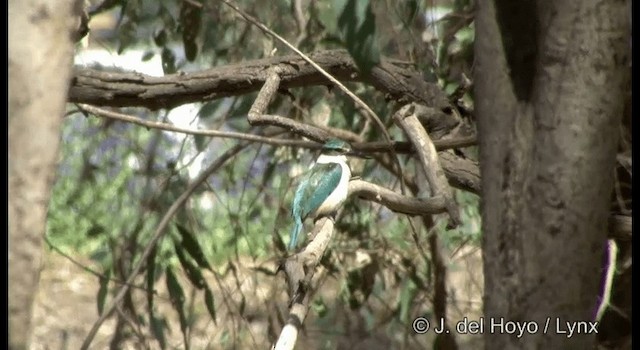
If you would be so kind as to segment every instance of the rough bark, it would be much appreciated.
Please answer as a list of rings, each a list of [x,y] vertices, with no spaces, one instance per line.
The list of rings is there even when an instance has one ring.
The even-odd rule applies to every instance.
[[[518,336],[485,331],[486,347],[491,349],[592,348],[595,338],[593,333],[568,336],[557,331],[567,331],[567,322],[592,321],[600,280],[599,274],[606,237],[619,125],[629,71],[629,48],[630,44],[629,3],[625,1],[524,1],[517,4],[510,0],[485,0],[478,3],[476,22],[476,44],[475,93],[482,180],[483,244],[485,283],[485,314],[488,323],[502,318],[506,322],[534,322],[539,328],[536,333]],[[550,321],[547,333],[542,332],[548,317]]]
[[[153,77],[138,73],[124,72],[105,72],[92,69],[76,67],[69,91],[69,102],[85,103],[94,105],[119,107],[136,106],[154,109],[174,107],[186,103],[201,102],[229,96],[237,96],[257,91],[262,87],[268,75],[264,73],[270,69],[279,69],[281,81],[280,88],[285,89],[303,86],[322,85],[330,85],[329,81],[314,68],[297,55],[262,59],[224,66],[193,73],[180,73],[159,77]],[[355,64],[346,51],[341,50],[315,52],[309,56],[321,67],[341,81],[357,81],[369,83],[392,99],[408,102],[418,102],[434,108],[443,109],[450,107],[446,96],[437,85],[425,82],[418,71],[405,68],[391,61],[383,61],[373,69],[367,78],[360,75]]]
[[[10,0],[9,6],[9,197],[9,348],[14,349],[28,349],[29,345],[32,305],[38,286],[41,261],[42,241],[45,228],[46,211],[57,162],[60,125],[64,111],[72,62],[72,31],[76,29],[81,11],[80,2],[73,0],[38,1],[34,0]]]

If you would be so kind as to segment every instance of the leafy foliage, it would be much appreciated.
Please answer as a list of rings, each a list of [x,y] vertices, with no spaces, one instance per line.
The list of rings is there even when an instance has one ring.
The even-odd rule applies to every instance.
[[[148,331],[162,349],[169,346],[171,320],[176,316],[186,346],[199,321],[212,321],[219,326],[219,332],[206,336],[226,348],[245,338],[244,348],[256,341],[248,319],[284,304],[271,286],[284,284],[273,265],[285,253],[281,242],[291,230],[289,208],[298,173],[312,161],[315,153],[299,149],[251,145],[221,167],[200,186],[172,221],[170,232],[146,258],[144,279],[132,294],[142,293],[146,305],[134,305],[128,312],[148,327]],[[104,272],[96,298],[99,313],[119,282],[127,278],[164,214],[197,175],[237,141],[162,132],[73,113],[64,121],[62,157],[49,211],[47,234],[52,243],[68,252],[89,256]],[[326,295],[319,295],[315,307],[315,325],[327,331],[350,332],[345,317],[364,317],[367,331],[383,330],[388,335],[403,333],[413,317],[431,313],[428,299],[432,289],[430,256],[421,254],[419,245],[426,245],[426,232],[418,231],[419,242],[413,242],[408,219],[373,203],[353,199],[347,202],[336,224],[339,233],[322,263],[332,274],[335,284]],[[291,13],[294,2],[282,0],[269,5],[247,1],[238,2],[274,30],[309,51],[337,47],[346,48],[365,75],[384,55],[408,61],[427,73],[432,73],[442,86],[453,91],[460,85],[460,72],[469,72],[473,27],[458,23],[457,16],[433,22],[426,21],[436,10],[416,1],[388,2],[344,0],[310,1],[300,24]],[[110,2],[92,10],[93,15],[116,19],[112,33],[102,36],[96,32],[96,41],[119,54],[140,49],[142,61],[162,69],[163,74],[207,68],[270,55],[276,49],[285,54],[284,48],[241,20],[221,2],[169,1],[130,0]],[[276,99],[269,109],[275,113],[324,127],[340,128],[360,135],[367,140],[381,140],[378,133],[346,97],[322,87],[291,89],[291,97]],[[241,97],[220,99],[170,111],[144,112],[134,109],[123,111],[143,118],[214,129],[254,132],[245,119],[256,94]],[[480,241],[478,205],[476,196],[459,193],[458,200],[462,209],[464,226],[441,236],[448,251]],[[397,178],[372,161],[359,167],[358,176],[393,189],[398,189]],[[371,86],[350,82],[350,87],[380,115],[389,115],[393,109]],[[443,5],[447,13],[466,15],[470,4],[466,0]],[[431,41],[422,40],[427,34],[453,31],[450,35]],[[406,171],[416,173],[409,158],[402,158]],[[160,307],[170,299],[172,313]],[[357,312],[345,315],[347,305]],[[389,130],[400,140],[401,132]],[[394,345],[408,340],[394,339]],[[443,222],[437,232],[445,232]]]

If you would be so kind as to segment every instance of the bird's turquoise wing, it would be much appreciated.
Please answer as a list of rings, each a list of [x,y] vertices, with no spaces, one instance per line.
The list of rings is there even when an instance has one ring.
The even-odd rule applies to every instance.
[[[342,174],[342,169],[339,163],[329,163],[327,164],[315,164],[311,170],[305,175],[296,193],[296,197],[301,198],[301,216],[303,219],[316,210],[338,185]]]
[[[328,196],[338,185],[342,174],[342,169],[339,164],[332,163],[328,164],[315,164],[308,172],[303,175],[294,195],[292,206],[292,216],[294,220],[294,224],[291,235],[289,245],[290,250],[295,248],[298,236],[303,227],[303,220],[320,206]]]

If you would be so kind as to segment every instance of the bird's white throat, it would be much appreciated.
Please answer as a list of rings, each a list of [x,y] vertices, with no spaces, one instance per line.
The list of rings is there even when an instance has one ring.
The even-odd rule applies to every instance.
[[[315,210],[314,216],[324,215],[335,211],[340,204],[348,197],[348,185],[351,175],[350,169],[347,163],[347,159],[345,155],[327,155],[321,154],[316,161],[316,164],[320,164],[335,163],[340,165],[342,170],[339,182],[336,187],[324,201],[316,211]]]
[[[322,154],[317,158],[316,163],[324,164],[331,163],[336,163],[347,166],[348,168],[347,159],[345,155],[328,155]]]

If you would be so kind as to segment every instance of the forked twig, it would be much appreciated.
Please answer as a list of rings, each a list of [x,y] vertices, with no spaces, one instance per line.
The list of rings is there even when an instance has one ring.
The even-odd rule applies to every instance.
[[[380,129],[383,134],[394,159],[399,172],[402,174],[402,168],[396,153],[392,146],[392,139],[385,126],[375,112],[371,108],[339,81],[290,43],[256,19],[241,9],[231,0],[221,0],[227,5],[240,14],[244,19],[260,28],[262,30],[275,38],[301,57],[334,84],[348,96],[360,107],[366,111],[364,114],[368,119],[372,119]],[[401,192],[405,193],[404,177],[400,176]]]

